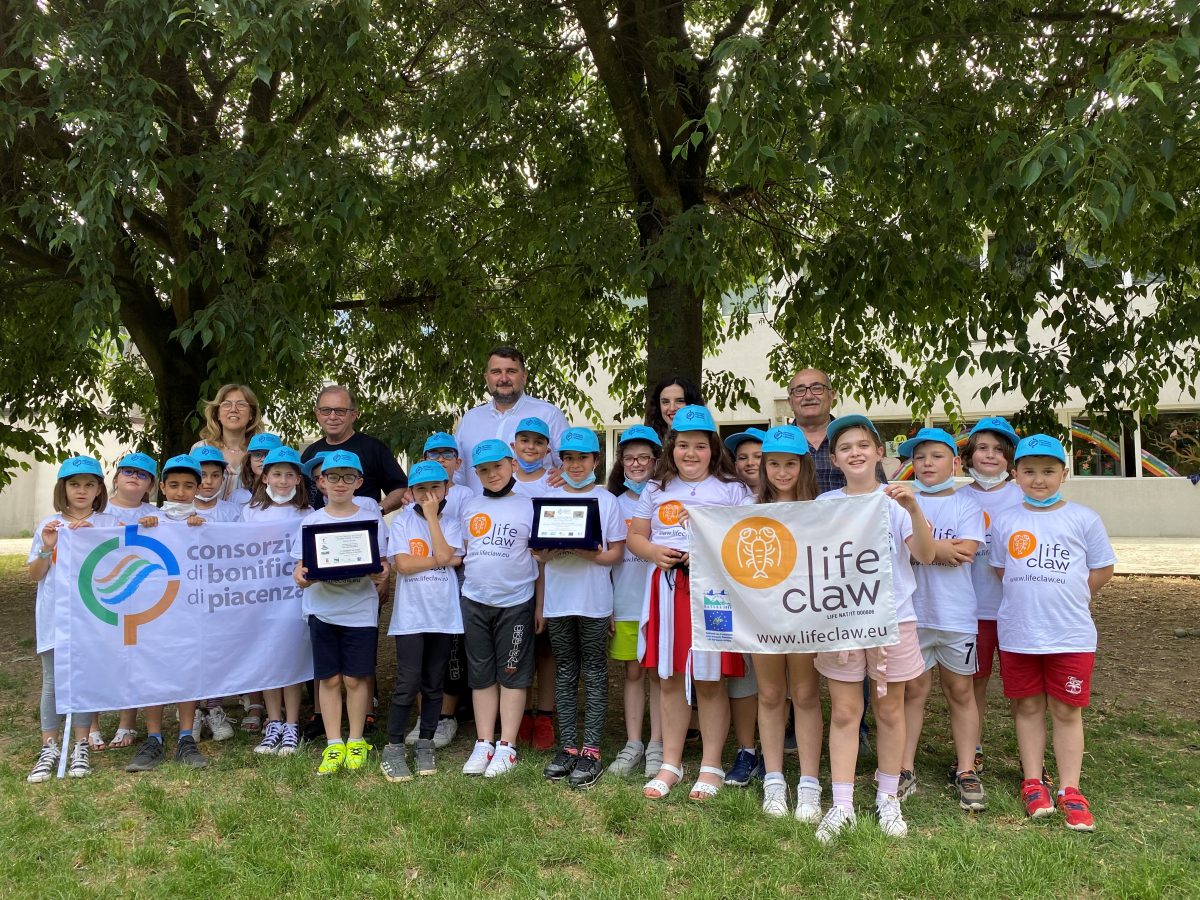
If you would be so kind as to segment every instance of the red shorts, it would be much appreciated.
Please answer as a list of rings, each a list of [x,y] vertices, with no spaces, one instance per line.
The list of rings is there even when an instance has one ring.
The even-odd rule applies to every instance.
[[[692,625],[690,595],[690,579],[687,570],[677,569],[672,573],[673,591],[671,600],[673,611],[673,631],[670,643],[672,670],[681,675],[688,670],[688,661],[692,651]],[[656,570],[652,575],[650,583],[649,612],[646,629],[646,651],[641,663],[644,668],[657,669],[659,662],[659,633],[662,627],[660,614],[661,590],[662,579]],[[720,652],[719,656],[720,670],[719,676],[710,680],[717,680],[721,677],[743,677],[747,670],[741,653]]]
[[[978,619],[977,624],[976,651],[978,667],[974,677],[977,679],[990,677],[993,672],[993,664],[998,648],[997,620]]]
[[[1071,706],[1088,707],[1090,700],[1090,685],[1095,659],[1095,652],[1040,654],[1016,653],[1000,650],[1000,664],[1004,695],[1012,700],[1045,694]]]

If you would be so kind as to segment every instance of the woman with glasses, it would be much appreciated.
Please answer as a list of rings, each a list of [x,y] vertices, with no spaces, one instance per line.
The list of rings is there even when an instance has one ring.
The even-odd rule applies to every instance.
[[[199,434],[200,440],[192,447],[207,446],[214,447],[221,451],[227,463],[225,483],[217,499],[227,500],[237,487],[249,442],[262,426],[258,399],[252,389],[245,385],[227,384],[221,387],[214,398],[206,402],[204,411],[205,423]]]

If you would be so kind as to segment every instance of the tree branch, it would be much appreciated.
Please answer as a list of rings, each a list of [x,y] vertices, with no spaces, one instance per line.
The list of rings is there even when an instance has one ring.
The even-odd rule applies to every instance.
[[[742,31],[749,19],[754,9],[754,3],[744,3],[737,9],[728,23],[714,35],[711,49],[705,60],[703,68],[707,70],[715,64],[714,54],[722,43]]]

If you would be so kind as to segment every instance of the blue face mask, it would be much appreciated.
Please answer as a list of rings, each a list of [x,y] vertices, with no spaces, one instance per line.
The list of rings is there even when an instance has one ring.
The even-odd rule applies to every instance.
[[[587,477],[577,482],[572,479],[564,471],[560,473],[566,484],[575,489],[581,489],[591,485],[596,481],[596,476],[594,471],[590,473]]]
[[[954,487],[956,482],[953,476],[942,482],[932,485],[926,485],[918,480],[914,480],[914,485],[918,491],[924,494],[934,494]]]
[[[642,494],[649,482],[649,479],[642,482],[635,482],[628,478],[624,478],[624,486],[630,491],[639,497]]]
[[[531,474],[540,470],[544,469],[544,460],[539,460],[533,463],[528,463],[520,457],[516,457],[516,461],[525,474]]]
[[[1025,496],[1024,500],[1028,505],[1039,508],[1044,508],[1052,506],[1062,499],[1061,491],[1047,498],[1040,500],[1035,499]]]

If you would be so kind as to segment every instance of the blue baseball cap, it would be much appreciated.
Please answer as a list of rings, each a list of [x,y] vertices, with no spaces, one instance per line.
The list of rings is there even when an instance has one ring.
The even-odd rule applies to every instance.
[[[765,433],[762,448],[764,454],[772,452],[787,453],[798,455],[804,455],[808,453],[810,448],[804,433],[799,427],[792,425],[783,425],[776,427]]]
[[[436,449],[450,449],[458,452],[457,442],[453,436],[445,432],[435,432],[427,438],[423,446],[423,453],[427,453]]]
[[[189,471],[196,475],[198,479],[202,477],[202,470],[198,461],[191,454],[182,454],[169,459],[164,463],[162,471],[164,479],[168,473],[172,471]]]
[[[980,432],[989,431],[1000,435],[1011,441],[1014,446],[1020,442],[1020,437],[1010,423],[1004,417],[994,416],[981,419],[971,429],[968,436],[972,436]]]
[[[443,483],[449,480],[443,467],[436,461],[428,460],[416,463],[410,470],[408,474],[408,484],[410,488],[423,484],[434,483]]]
[[[718,429],[709,410],[701,405],[687,405],[678,410],[672,422],[672,430],[677,432],[692,431],[704,431],[717,433]]]
[[[361,474],[363,471],[361,461],[356,453],[344,450],[336,450],[328,452],[323,461],[322,472],[334,469],[353,469]]]
[[[634,425],[623,432],[618,442],[618,446],[622,446],[626,443],[634,441],[645,441],[661,449],[662,445],[661,440],[653,428],[643,425]]]
[[[1056,438],[1045,434],[1035,434],[1019,441],[1014,456],[1014,461],[1030,456],[1047,456],[1058,460],[1065,466],[1067,462],[1067,456],[1063,443]]]
[[[298,468],[302,468],[302,464],[299,452],[293,448],[286,446],[279,446],[270,450],[264,460],[263,465],[264,474],[267,467],[274,464],[285,463],[294,465]]]
[[[528,432],[538,434],[550,440],[550,432],[548,424],[540,418],[536,417],[527,417],[520,420],[514,432],[514,436],[522,432]]]
[[[879,434],[872,421],[867,416],[859,414],[848,414],[834,419],[827,427],[826,431],[828,439],[831,445],[835,442],[837,436],[843,431],[851,427],[863,427],[867,429],[879,439]]]
[[[248,445],[248,452],[269,451],[283,446],[281,438],[274,434],[270,433],[260,433],[253,436]]]
[[[207,463],[215,463],[227,468],[228,464],[223,454],[218,448],[206,445],[202,445],[193,449],[190,453],[191,457],[198,463],[202,464]]]
[[[598,454],[600,450],[598,436],[593,430],[586,428],[570,428],[563,432],[559,440],[558,453],[567,452],[591,453]]]
[[[943,444],[949,447],[956,456],[958,452],[958,447],[955,438],[942,428],[930,427],[920,428],[916,435],[900,444],[898,450],[901,457],[906,458],[911,457],[919,444],[927,442],[935,442]]]
[[[146,472],[153,478],[157,478],[158,473],[158,469],[156,461],[146,454],[140,453],[133,453],[125,456],[119,461],[117,465],[118,469],[123,468],[131,468],[140,470]]]
[[[729,436],[724,439],[724,444],[730,453],[736,454],[738,447],[747,440],[762,443],[766,436],[766,432],[757,428],[751,427],[743,431]]]
[[[102,480],[104,476],[102,468],[98,460],[92,457],[84,455],[79,455],[67,459],[62,462],[57,473],[58,480],[78,475],[92,475]]]
[[[306,462],[302,466],[302,471],[305,476],[311,478],[315,477],[313,473],[315,469],[322,467],[326,458],[332,451],[325,450],[317,452]]]
[[[514,459],[512,451],[508,444],[498,439],[489,439],[481,442],[473,448],[471,461],[472,467],[498,461],[505,458]]]

